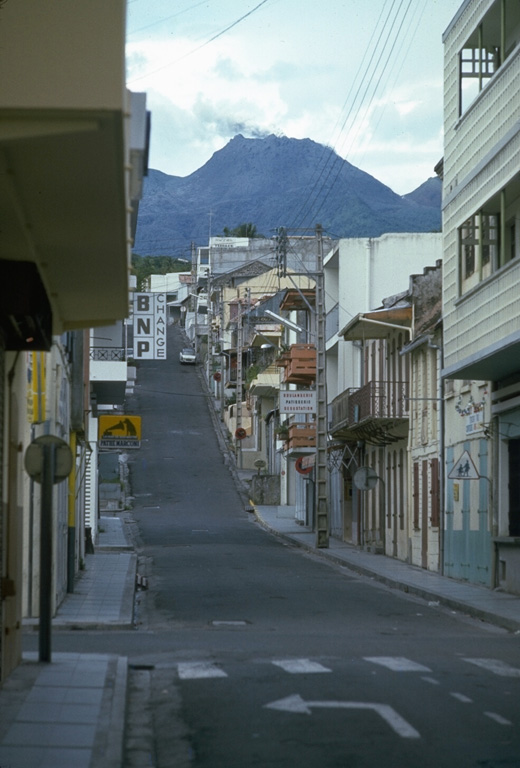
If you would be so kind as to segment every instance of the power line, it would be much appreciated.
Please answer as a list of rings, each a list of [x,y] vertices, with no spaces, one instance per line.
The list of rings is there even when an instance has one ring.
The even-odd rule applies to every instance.
[[[236,20],[228,26],[200,45],[180,57],[144,74],[134,78],[128,83],[130,84],[143,79],[175,64],[192,55],[222,36],[254,13],[261,7],[271,0],[263,0],[258,4],[253,9]]]

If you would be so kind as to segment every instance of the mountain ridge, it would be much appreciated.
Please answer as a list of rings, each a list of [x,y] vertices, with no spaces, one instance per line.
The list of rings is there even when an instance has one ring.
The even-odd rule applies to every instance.
[[[376,237],[387,232],[439,231],[441,226],[441,182],[436,177],[429,179],[409,194],[400,196],[374,177],[339,157],[333,150],[308,139],[293,139],[271,135],[262,139],[247,139],[239,134],[218,151],[199,169],[185,177],[172,176],[152,168],[145,179],[143,197],[140,203],[134,252],[143,255],[169,255],[189,258],[192,243],[196,246],[207,245],[209,236],[222,233],[224,227],[233,228],[244,222],[252,222],[263,236],[272,237],[279,227],[310,230],[319,222],[333,237]]]

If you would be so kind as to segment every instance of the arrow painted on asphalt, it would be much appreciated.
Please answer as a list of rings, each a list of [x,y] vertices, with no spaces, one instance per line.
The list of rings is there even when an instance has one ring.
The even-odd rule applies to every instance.
[[[420,738],[420,734],[389,705],[375,703],[357,702],[329,701],[305,701],[297,694],[285,698],[263,706],[267,708],[293,713],[306,714],[310,715],[312,708],[364,709],[373,711],[380,715],[385,721],[397,734],[403,738]]]

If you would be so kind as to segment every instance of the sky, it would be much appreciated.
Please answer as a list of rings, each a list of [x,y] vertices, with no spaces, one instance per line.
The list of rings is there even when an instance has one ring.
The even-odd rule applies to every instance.
[[[230,0],[128,0],[127,29],[127,85],[131,91],[145,91],[152,120],[149,167],[184,178],[198,169],[237,134],[257,139],[270,134],[300,139],[307,138],[333,149],[336,153],[402,195],[412,191],[429,178],[443,153],[443,53],[442,36],[463,0]]]

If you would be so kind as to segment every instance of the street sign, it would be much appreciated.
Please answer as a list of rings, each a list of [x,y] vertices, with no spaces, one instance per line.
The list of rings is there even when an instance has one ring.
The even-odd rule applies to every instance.
[[[166,330],[167,324],[166,309],[167,305],[165,293],[134,293],[133,314],[134,348],[133,353],[134,359],[166,359]]]
[[[34,439],[27,449],[25,455],[25,469],[32,479],[39,483],[42,482],[45,449],[54,448],[53,472],[52,483],[55,484],[67,478],[72,469],[73,463],[72,452],[69,445],[59,437],[51,435],[44,435]]]
[[[100,448],[115,448],[136,449],[141,447],[141,416],[115,415],[100,415],[98,427],[98,443]]]
[[[366,466],[362,466],[356,471],[353,478],[356,488],[365,491],[374,489],[376,486],[379,478],[376,471],[370,467]]]
[[[481,478],[474,463],[468,451],[464,451],[460,458],[454,465],[452,470],[448,475],[448,479],[466,479],[475,480]]]
[[[316,413],[316,390],[288,390],[279,392],[279,411],[286,414],[291,413]]]

